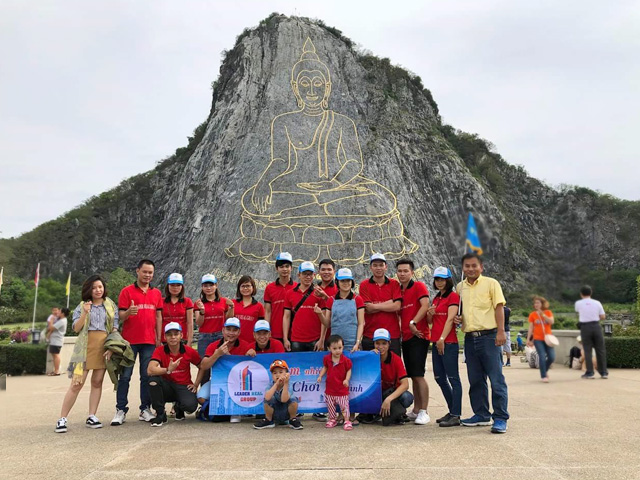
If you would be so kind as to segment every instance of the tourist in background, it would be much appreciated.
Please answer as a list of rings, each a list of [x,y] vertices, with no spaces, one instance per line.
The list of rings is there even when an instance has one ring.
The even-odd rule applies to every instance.
[[[192,344],[194,331],[193,318],[194,305],[191,299],[185,296],[183,275],[177,273],[173,273],[169,275],[165,288],[163,301],[161,339],[162,343],[166,343],[165,334],[165,326],[170,323],[177,323],[182,327],[183,338],[189,346]]]
[[[55,433],[67,433],[67,418],[87,378],[89,371],[92,371],[91,380],[91,390],[89,398],[89,415],[85,422],[86,426],[93,429],[101,428],[102,424],[96,415],[101,397],[103,380],[106,368],[106,361],[111,355],[111,351],[105,351],[104,342],[108,334],[118,330],[119,318],[119,313],[115,303],[107,295],[106,283],[99,275],[94,275],[85,280],[82,287],[81,294],[82,302],[74,309],[72,329],[78,334],[76,339],[69,369],[69,374],[72,380],[63,401],[61,412],[61,417],[56,424]]]
[[[535,347],[538,354],[540,374],[543,382],[549,383],[548,370],[555,360],[555,349],[545,343],[545,335],[552,335],[551,325],[554,323],[554,318],[552,313],[549,309],[549,302],[544,298],[536,295],[533,300],[533,305],[534,311],[529,314],[529,328],[527,336],[527,345]]]
[[[60,369],[61,357],[60,353],[64,342],[64,337],[67,330],[67,319],[70,313],[69,308],[63,308],[54,322],[48,325],[46,335],[49,342],[49,353],[51,354],[53,362],[53,371],[47,374],[51,376],[58,376],[61,374]]]
[[[599,321],[605,319],[605,313],[602,304],[598,301],[591,298],[592,290],[590,286],[583,286],[580,291],[581,300],[578,300],[575,304],[575,310],[579,315],[579,323],[585,358],[586,371],[582,378],[587,379],[594,379],[594,367],[593,362],[592,349],[595,349],[597,363],[597,367],[602,379],[608,379],[608,372],[606,362],[606,352],[603,331]]]
[[[506,340],[502,348],[503,353],[506,354],[506,362],[502,365],[506,367],[511,367],[511,358],[512,350],[511,346],[510,325],[510,315],[511,311],[510,308],[505,305],[504,307],[504,319]]]

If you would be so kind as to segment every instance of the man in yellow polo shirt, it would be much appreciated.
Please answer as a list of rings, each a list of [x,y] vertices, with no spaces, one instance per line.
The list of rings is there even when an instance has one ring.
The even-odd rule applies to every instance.
[[[465,338],[464,350],[470,387],[469,391],[470,401],[474,414],[471,418],[460,420],[463,426],[489,426],[493,417],[492,433],[506,433],[509,415],[507,410],[508,398],[507,386],[502,371],[502,361],[501,346],[507,341],[504,326],[504,306],[506,302],[500,284],[495,279],[482,276],[483,262],[479,255],[471,252],[462,257],[462,269],[465,277],[464,281],[458,284],[457,289],[462,301],[462,316],[456,318],[456,323],[461,323]],[[489,407],[487,376],[491,382],[493,415],[491,415]]]

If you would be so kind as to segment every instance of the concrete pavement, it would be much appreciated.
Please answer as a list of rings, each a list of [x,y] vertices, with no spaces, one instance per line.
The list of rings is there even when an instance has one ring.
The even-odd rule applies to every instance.
[[[540,383],[538,371],[530,369],[515,358],[514,366],[505,370],[510,394],[509,408],[511,416],[507,435],[490,434],[488,427],[438,428],[435,423],[424,426],[383,427],[378,425],[360,425],[349,433],[339,429],[327,430],[307,414],[303,420],[304,430],[296,431],[283,427],[260,431],[254,430],[250,418],[239,424],[215,424],[196,421],[190,415],[185,422],[171,421],[160,429],[137,420],[138,377],[134,375],[130,396],[131,415],[122,427],[108,426],[114,412],[115,395],[107,376],[98,416],[106,425],[100,430],[85,429],[89,389],[86,385],[69,417],[69,432],[57,435],[53,431],[69,381],[66,377],[29,376],[8,378],[6,391],[0,392],[2,407],[0,473],[2,479],[117,479],[124,478],[205,479],[330,478],[367,479],[375,477],[425,479],[512,479],[516,478],[557,479],[640,479],[640,370],[612,370],[609,380],[580,380],[580,372],[556,365],[550,373],[551,383]],[[446,413],[445,402],[431,372],[429,359],[427,377],[430,388],[430,416],[434,419]],[[461,364],[464,393],[463,416],[470,415],[465,365]]]

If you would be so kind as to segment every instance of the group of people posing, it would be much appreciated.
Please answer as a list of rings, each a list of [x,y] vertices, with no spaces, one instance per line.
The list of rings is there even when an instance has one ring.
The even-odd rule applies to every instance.
[[[433,373],[448,406],[448,413],[435,421],[441,426],[490,426],[493,433],[507,432],[507,387],[502,371],[501,346],[507,342],[504,321],[504,295],[497,280],[483,276],[483,258],[470,252],[462,257],[463,280],[455,287],[451,272],[446,266],[434,269],[432,296],[427,285],[414,279],[414,262],[406,257],[395,262],[396,280],[388,276],[389,265],[384,255],[377,253],[370,257],[370,277],[361,281],[356,295],[354,274],[347,268],[337,269],[332,260],[322,260],[318,266],[304,261],[296,269],[297,282],[293,278],[293,256],[283,251],[275,258],[276,279],[265,288],[262,304],[256,298],[257,290],[254,278],[244,275],[238,282],[234,298],[222,297],[215,275],[206,274],[201,277],[201,292],[195,302],[185,296],[183,275],[176,273],[169,275],[163,293],[151,286],[155,267],[151,260],[141,260],[136,270],[137,281],[121,290],[117,305],[108,297],[105,281],[96,275],[85,280],[82,290],[82,301],[72,313],[73,329],[79,333],[69,369],[73,378],[64,400],[55,432],[67,432],[67,416],[91,370],[91,391],[87,427],[103,427],[96,415],[105,371],[115,355],[121,358],[123,349],[129,348],[128,360],[117,379],[116,412],[110,425],[122,426],[128,415],[128,392],[135,359],[139,357],[140,391],[139,419],[159,427],[168,420],[164,404],[172,403],[176,421],[208,402],[210,369],[221,356],[328,350],[318,382],[327,375],[325,395],[330,415],[313,414],[330,428],[342,422],[347,431],[359,422],[392,425],[412,421],[420,426],[431,422],[427,412],[429,393],[424,371],[431,341]],[[378,414],[351,414],[347,397],[351,366],[348,352],[375,350],[380,356],[383,406]],[[284,359],[271,364],[273,384],[265,393],[264,416],[253,426],[266,429],[284,421],[293,429],[302,429],[295,398],[288,389],[289,373]],[[462,387],[459,374],[457,325],[462,328],[473,415],[462,420]],[[198,328],[197,350],[190,347],[194,338],[194,321]],[[487,378],[491,381],[493,414],[490,410]],[[199,368],[196,379],[192,381],[191,364]],[[240,422],[240,417],[227,417],[232,422]],[[413,395],[408,391],[411,379]]]

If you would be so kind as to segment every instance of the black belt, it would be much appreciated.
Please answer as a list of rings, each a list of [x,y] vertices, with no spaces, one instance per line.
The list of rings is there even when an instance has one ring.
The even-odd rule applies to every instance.
[[[478,337],[494,333],[497,333],[497,327],[493,329],[483,330],[468,332],[467,331],[466,336]]]

